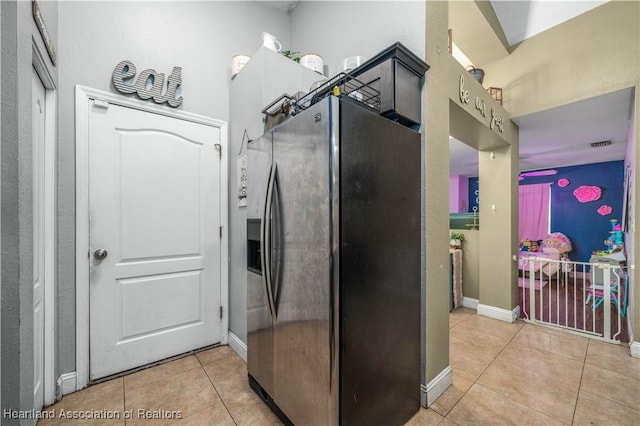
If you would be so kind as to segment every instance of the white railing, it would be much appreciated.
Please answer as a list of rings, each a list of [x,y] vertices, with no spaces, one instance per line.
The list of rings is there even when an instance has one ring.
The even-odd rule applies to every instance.
[[[521,258],[519,265],[521,278],[519,277],[521,317],[527,321],[549,325],[585,334],[614,342],[628,342],[626,315],[628,288],[628,279],[625,267],[603,263],[574,262],[567,260],[556,260],[532,256],[527,258]]]

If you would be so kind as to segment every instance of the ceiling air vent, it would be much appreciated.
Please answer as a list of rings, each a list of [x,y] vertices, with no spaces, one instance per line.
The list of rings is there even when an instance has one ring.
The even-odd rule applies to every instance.
[[[612,141],[610,140],[604,140],[606,141],[595,142],[590,144],[592,148],[602,147],[607,146],[612,144]]]

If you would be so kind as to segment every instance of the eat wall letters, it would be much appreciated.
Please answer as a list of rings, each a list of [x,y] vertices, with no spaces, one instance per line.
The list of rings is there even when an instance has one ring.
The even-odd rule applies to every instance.
[[[136,93],[140,99],[146,100],[150,99],[159,104],[165,103],[174,108],[180,106],[183,100],[182,96],[176,99],[176,90],[181,84],[181,67],[174,67],[167,80],[167,88],[164,94],[161,93],[164,85],[165,74],[159,73],[152,69],[146,69],[139,74],[134,84],[126,84],[125,80],[133,79],[136,74],[136,67],[131,61],[125,60],[117,64],[112,75],[112,81],[115,87],[119,92],[127,94]],[[151,88],[147,89],[149,81],[151,84]]]

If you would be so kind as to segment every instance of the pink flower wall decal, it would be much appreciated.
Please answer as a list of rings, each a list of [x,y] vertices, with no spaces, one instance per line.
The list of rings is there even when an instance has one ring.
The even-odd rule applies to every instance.
[[[558,180],[558,185],[563,188],[569,185],[570,183],[570,181],[569,180],[565,178],[562,178]]]
[[[608,215],[612,213],[612,207],[608,205],[602,205],[597,211],[599,214],[603,216]]]
[[[585,203],[598,200],[601,196],[601,189],[596,186],[581,186],[572,192],[577,199],[580,203]]]

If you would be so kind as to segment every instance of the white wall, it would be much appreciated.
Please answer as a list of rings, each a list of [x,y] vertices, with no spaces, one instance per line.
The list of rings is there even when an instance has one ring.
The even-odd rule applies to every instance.
[[[2,290],[1,317],[2,334],[1,363],[1,411],[5,409],[24,410],[32,409],[34,404],[33,393],[34,354],[33,349],[33,196],[33,164],[31,132],[32,102],[31,98],[33,49],[34,44],[43,57],[43,65],[55,85],[58,79],[58,71],[48,58],[43,42],[32,16],[31,1],[7,2],[1,4],[0,37],[1,43],[0,62],[1,88],[0,181],[0,232],[1,236],[0,261],[1,266],[0,282]],[[54,45],[57,45],[57,6],[48,4],[40,8]],[[18,424],[19,420],[2,417],[2,425]]]
[[[370,58],[380,51],[398,41],[402,43],[421,58],[425,58],[425,1],[301,1],[291,13],[291,30],[290,34],[292,49],[302,54],[315,53],[323,57],[325,64],[328,68],[328,76],[336,75],[341,60],[349,56],[364,56]]]
[[[75,371],[75,182],[74,87],[78,84],[112,92],[111,74],[116,64],[125,59],[133,62],[139,71],[149,68],[167,74],[176,66],[182,66],[182,95],[185,99],[179,109],[224,120],[229,120],[230,59],[239,53],[253,55],[261,45],[260,33],[266,31],[276,35],[285,49],[320,53],[329,67],[329,73],[334,73],[340,60],[347,56],[358,55],[371,56],[399,40],[419,56],[424,57],[425,2],[343,2],[301,1],[291,14],[250,1],[178,2],[97,2],[65,1],[60,3],[58,28],[60,69],[58,183],[58,311],[59,373]],[[230,311],[246,309],[240,301],[235,300],[231,289]]]
[[[246,207],[237,206],[237,157],[241,151],[246,154],[246,142],[242,147],[242,140],[245,129],[250,139],[257,139],[264,131],[262,109],[283,93],[293,94],[299,91],[306,91],[319,77],[317,73],[267,48],[261,48],[233,80],[231,85],[230,120],[229,202],[229,296],[230,300],[229,317],[229,328],[238,339],[247,344],[247,240]]]
[[[315,52],[322,56],[328,69],[328,76],[336,74],[338,64],[345,56],[356,55],[372,56],[399,40],[419,56],[424,57],[425,6],[423,2],[341,2],[305,1],[299,3],[290,15],[290,32],[272,32],[283,43],[283,49],[297,51],[301,54]],[[236,336],[246,343],[246,304],[246,263],[244,258],[246,251],[246,229],[243,220],[243,210],[231,205],[229,210],[234,213],[230,219],[230,328]],[[299,90],[306,91],[310,85],[293,89],[300,79],[289,77],[287,81],[283,81],[278,85],[274,82],[267,92],[272,92],[276,85],[281,88],[273,93],[294,93]],[[231,128],[233,154],[230,161],[235,161],[242,133],[234,133],[232,121]],[[234,163],[230,167],[230,196],[233,196],[235,188]],[[370,31],[373,23],[385,22],[385,28]],[[356,20],[344,19],[350,14],[361,17]],[[250,133],[251,138],[257,137],[254,131]],[[290,44],[286,40],[289,34]]]
[[[58,312],[59,374],[75,371],[75,180],[74,87],[78,84],[107,91],[114,91],[111,82],[112,72],[117,63],[125,59],[133,62],[139,71],[150,68],[168,75],[174,66],[182,66],[182,95],[185,99],[179,109],[223,120],[229,120],[229,106],[230,63],[232,56],[238,53],[253,54],[261,45],[260,32],[267,31],[277,35],[286,47],[288,43],[288,14],[255,2],[103,2],[64,1],[59,3],[59,64],[60,69],[58,183]]]

